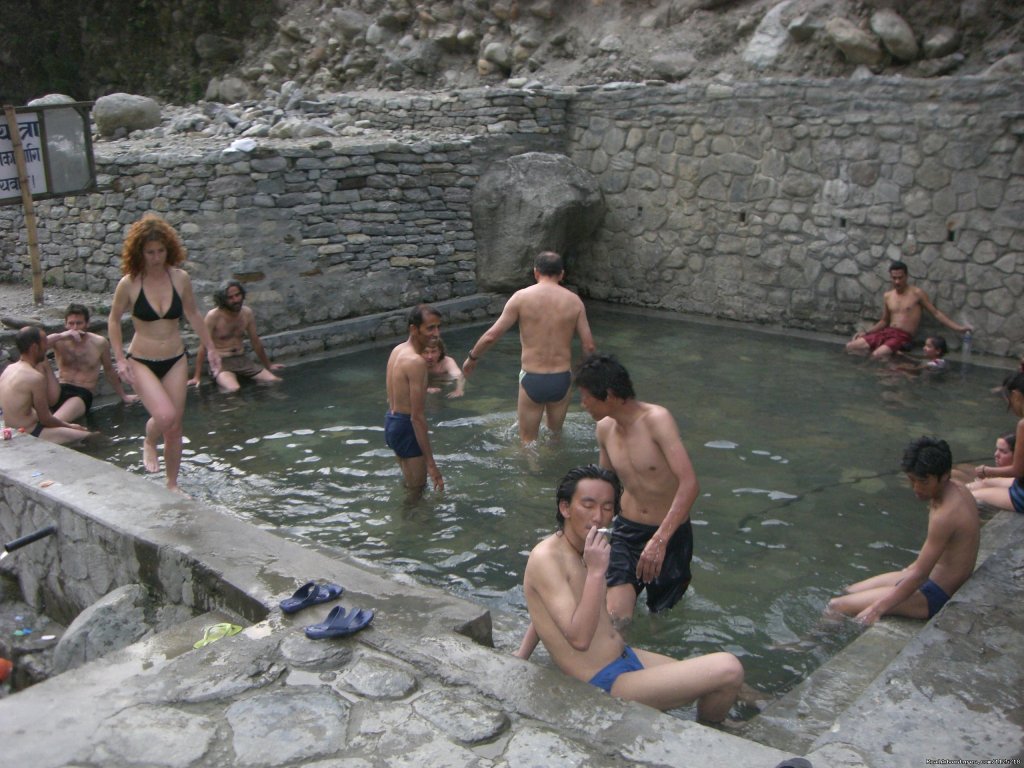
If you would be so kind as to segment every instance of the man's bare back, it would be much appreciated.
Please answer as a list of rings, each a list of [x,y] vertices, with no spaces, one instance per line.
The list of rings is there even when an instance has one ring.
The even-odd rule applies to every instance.
[[[470,378],[480,357],[517,323],[520,327],[521,357],[521,370],[517,412],[520,440],[525,446],[538,438],[542,418],[554,436],[560,434],[568,410],[571,394],[572,338],[578,334],[584,354],[591,354],[595,347],[583,303],[576,295],[560,284],[565,274],[561,257],[553,252],[543,252],[536,258],[534,270],[535,285],[519,290],[510,297],[498,319],[474,344],[462,366],[464,376]]]
[[[521,365],[523,370],[532,373],[557,373],[571,370],[571,343],[574,335],[581,329],[581,340],[589,335],[585,309],[582,301],[578,296],[559,284],[545,281],[520,290],[511,297],[506,308],[515,313],[519,326],[521,345]]]

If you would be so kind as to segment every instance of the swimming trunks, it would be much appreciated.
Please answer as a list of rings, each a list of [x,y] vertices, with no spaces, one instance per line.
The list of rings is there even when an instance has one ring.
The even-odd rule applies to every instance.
[[[170,320],[180,319],[183,314],[183,304],[172,280],[172,301],[166,313],[162,316],[158,315],[149,302],[144,290],[144,285],[140,287],[140,291],[132,308],[132,316],[143,321]]]
[[[912,343],[912,336],[904,330],[891,326],[872,333],[866,334],[862,337],[868,344],[870,349],[873,351],[884,345],[894,352],[900,351],[909,348]]]
[[[410,415],[402,413],[393,413],[389,411],[386,415],[385,424],[385,441],[388,447],[392,449],[399,458],[412,458],[422,456],[423,452],[417,442]]]
[[[945,604],[950,598],[941,587],[933,581],[929,579],[919,590],[925,597],[927,602],[929,611],[928,618],[932,618]]]
[[[657,531],[658,527],[636,523],[619,515],[614,518],[609,565],[606,574],[606,583],[610,587],[628,583],[633,585],[637,595],[646,588],[648,610],[655,613],[671,608],[679,601],[688,588],[691,578],[690,567],[693,551],[692,527],[690,521],[683,523],[668,541],[660,575],[653,582],[645,583],[638,580],[636,573],[639,559],[646,544]]]
[[[39,437],[44,428],[41,422],[37,422],[36,426],[32,430],[30,433],[33,437]]]
[[[519,381],[528,397],[535,403],[559,402],[566,397],[572,382],[571,372],[553,373],[530,373],[520,370]]]
[[[128,353],[126,357],[134,360],[144,365],[152,371],[158,378],[162,380],[178,361],[184,357],[185,353],[183,352],[174,357],[158,360],[152,360],[140,358]]]
[[[1024,483],[1021,478],[1015,478],[1009,489],[1009,495],[1014,511],[1018,513],[1024,513]]]
[[[266,369],[252,360],[246,354],[239,354],[237,355],[232,355],[221,358],[221,371],[231,372],[237,375],[249,378],[255,377]]]
[[[60,395],[56,403],[51,410],[56,411],[61,406],[73,397],[78,397],[82,399],[85,405],[85,411],[86,415],[90,411],[93,400],[93,394],[89,389],[68,383],[60,382]]]
[[[621,655],[606,666],[591,678],[588,682],[593,685],[600,688],[609,694],[616,680],[623,673],[645,669],[634,651],[629,646],[625,646]]]

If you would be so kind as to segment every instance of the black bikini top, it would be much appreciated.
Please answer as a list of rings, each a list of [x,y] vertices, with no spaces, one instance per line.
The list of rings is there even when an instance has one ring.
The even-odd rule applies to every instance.
[[[132,316],[142,321],[171,320],[176,320],[181,318],[183,314],[183,306],[179,295],[172,282],[172,301],[166,313],[162,316],[158,315],[149,302],[145,294],[144,285],[140,286],[140,291],[133,306]]]

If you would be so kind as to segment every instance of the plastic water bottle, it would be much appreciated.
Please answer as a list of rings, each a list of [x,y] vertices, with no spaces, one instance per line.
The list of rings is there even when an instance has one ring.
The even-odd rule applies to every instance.
[[[968,331],[963,334],[962,341],[961,352],[962,362],[966,363],[970,360],[972,344],[972,331]]]

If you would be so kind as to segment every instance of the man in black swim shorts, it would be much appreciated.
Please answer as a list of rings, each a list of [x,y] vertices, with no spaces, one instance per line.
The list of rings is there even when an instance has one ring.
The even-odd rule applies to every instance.
[[[616,472],[623,484],[621,513],[614,518],[611,557],[606,575],[609,611],[618,627],[630,623],[639,593],[646,590],[648,608],[654,613],[673,607],[689,587],[693,546],[690,512],[700,488],[673,416],[663,406],[637,401],[628,371],[613,356],[593,354],[586,357],[574,373],[583,408],[597,421],[596,434],[600,450],[599,464]]]
[[[50,380],[49,389],[50,406],[56,416],[67,421],[73,421],[88,413],[98,388],[99,375],[101,368],[109,385],[126,405],[138,401],[138,396],[126,393],[120,380],[113,368],[109,341],[102,336],[89,331],[89,310],[85,305],[74,303],[68,306],[65,315],[65,331],[47,336],[48,346],[53,349],[58,368],[57,379],[53,379],[52,370],[47,362],[45,372]]]
[[[517,413],[520,438],[523,445],[537,441],[542,417],[553,434],[560,434],[570,402],[572,346],[573,335],[579,336],[584,354],[590,354],[595,348],[583,303],[578,296],[560,284],[565,275],[562,259],[557,253],[548,251],[540,254],[535,260],[534,275],[537,284],[518,291],[508,300],[499,318],[472,347],[462,367],[467,378],[472,374],[480,357],[512,327],[518,323],[522,350]]]

